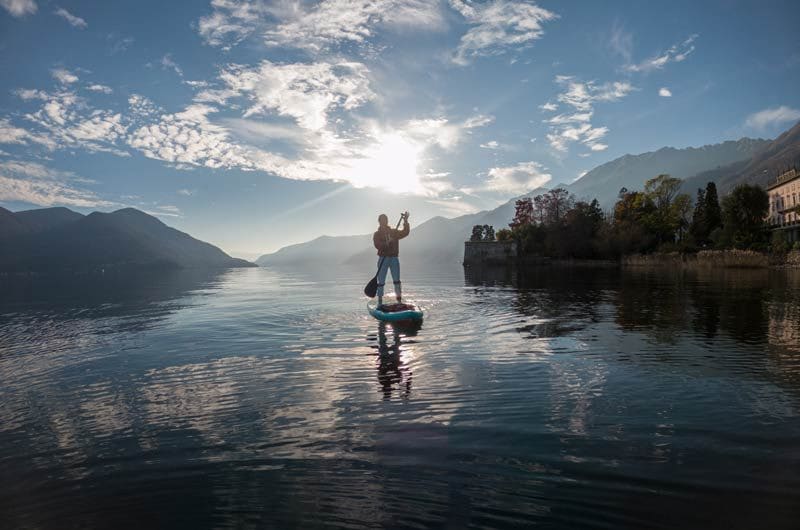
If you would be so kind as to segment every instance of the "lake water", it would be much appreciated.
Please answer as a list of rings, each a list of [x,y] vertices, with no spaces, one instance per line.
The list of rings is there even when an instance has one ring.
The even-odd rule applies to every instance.
[[[66,285],[53,279],[5,280],[0,289],[0,525],[4,528],[234,528],[397,527],[498,528],[536,525],[547,528],[798,528],[800,517],[800,274],[792,271],[735,271],[691,272],[599,269],[542,269],[519,278],[500,271],[467,274],[459,268],[404,272],[405,290],[428,310],[420,330],[395,330],[368,317],[361,290],[370,273],[353,271],[319,272],[243,269],[214,274],[183,273],[160,276],[78,278]]]

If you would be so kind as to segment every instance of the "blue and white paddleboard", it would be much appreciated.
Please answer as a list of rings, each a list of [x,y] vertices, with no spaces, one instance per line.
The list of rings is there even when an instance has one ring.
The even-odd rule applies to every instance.
[[[422,321],[424,314],[421,308],[414,304],[385,304],[378,308],[377,302],[373,300],[367,303],[367,307],[369,314],[378,320],[390,322],[407,321]]]

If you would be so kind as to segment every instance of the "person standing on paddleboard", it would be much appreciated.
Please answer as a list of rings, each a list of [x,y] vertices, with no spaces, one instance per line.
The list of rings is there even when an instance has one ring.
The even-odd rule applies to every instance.
[[[410,227],[408,220],[410,214],[406,211],[402,216],[403,226],[401,230],[389,227],[388,217],[383,213],[378,217],[379,227],[373,236],[373,242],[379,257],[379,267],[377,277],[377,286],[378,308],[383,304],[384,287],[387,271],[391,271],[397,303],[401,303],[401,288],[399,254],[399,240],[409,235]]]

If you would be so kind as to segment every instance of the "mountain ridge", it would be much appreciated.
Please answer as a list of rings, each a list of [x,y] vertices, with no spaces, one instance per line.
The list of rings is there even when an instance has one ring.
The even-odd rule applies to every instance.
[[[61,270],[88,271],[110,268],[220,268],[256,266],[250,262],[229,256],[217,247],[171,227],[154,217],[133,208],[127,208],[108,213],[93,212],[85,216],[65,208],[48,208],[14,213],[4,209],[0,214],[0,239],[3,251],[0,255],[0,272],[53,272]]]
[[[709,180],[721,180],[725,176],[732,175],[730,185],[720,187],[723,193],[737,183],[754,181],[761,183],[748,168],[763,168],[774,162],[776,153],[787,161],[796,152],[800,155],[800,122],[774,140],[744,138],[696,147],[679,148],[666,147],[636,155],[628,154],[598,166],[573,183],[559,185],[581,200],[597,199],[605,209],[611,209],[621,188],[642,189],[646,180],[664,172],[684,180],[684,190],[691,193],[695,187],[704,187]],[[401,243],[401,254],[404,258],[425,263],[441,261],[461,261],[463,243],[469,236],[472,226],[476,224],[490,224],[497,230],[506,227],[513,217],[516,199],[530,197],[548,191],[541,188],[511,199],[495,208],[450,219],[436,216],[413,228],[410,236]],[[301,262],[321,262],[350,265],[370,260],[375,256],[370,234],[352,236],[327,236],[325,247],[315,248],[318,239],[285,247],[274,253],[260,256],[255,262],[261,266],[278,265],[293,265]],[[679,161],[680,155],[688,155],[689,160]]]

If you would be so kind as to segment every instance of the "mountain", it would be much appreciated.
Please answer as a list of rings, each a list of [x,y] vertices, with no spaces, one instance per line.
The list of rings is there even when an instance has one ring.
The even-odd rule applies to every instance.
[[[24,235],[30,233],[30,228],[12,212],[4,208],[0,207],[0,240],[7,238]]]
[[[82,214],[75,212],[64,207],[54,207],[15,212],[16,217],[33,232],[41,232],[83,218]]]
[[[786,131],[773,141],[769,142],[747,159],[723,167],[700,173],[685,182],[683,190],[690,191],[705,186],[707,182],[714,180],[720,193],[725,194],[738,184],[746,183],[759,185],[765,187],[773,181],[781,172],[792,166],[797,165],[800,160],[800,121],[790,129]]]
[[[800,160],[800,123],[773,141],[748,138],[695,148],[678,149],[669,147],[637,155],[626,155],[594,168],[577,181],[567,185],[560,185],[581,200],[597,198],[604,208],[610,208],[616,200],[620,189],[642,190],[646,180],[662,173],[685,179],[683,190],[692,193],[698,187],[704,187],[709,180],[715,180],[722,194],[740,182],[752,182],[764,185],[776,177],[778,170]],[[425,264],[462,261],[463,243],[469,236],[475,223],[493,225],[496,230],[507,226],[514,216],[516,197],[492,210],[450,219],[435,217],[413,228],[409,237],[401,242],[401,256],[410,261]],[[351,264],[369,263],[375,256],[370,233],[358,236],[335,237],[325,236],[308,242],[286,247],[273,254],[261,256],[255,261],[260,265],[297,265],[306,263]],[[546,189],[538,189],[522,196],[530,197],[546,192]]]
[[[128,208],[109,213],[96,212],[84,216],[62,207],[13,213],[6,210],[0,213],[0,272],[38,272],[64,270],[81,271],[120,267],[193,268],[219,268],[255,266],[247,261],[230,257],[217,247],[201,241],[166,225],[154,217],[133,208]]]
[[[695,148],[691,147],[682,149],[667,147],[658,150],[637,155],[626,155],[594,168],[579,179],[564,187],[580,199],[597,199],[605,209],[612,206],[616,200],[620,189],[624,187],[633,190],[642,190],[645,181],[660,174],[665,173],[677,178],[686,179],[699,173],[725,167],[738,162],[747,161],[771,144],[768,140],[743,138],[737,141],[727,141],[722,143]]]
[[[492,210],[465,215],[451,219],[436,216],[417,226],[413,225],[409,236],[400,242],[402,259],[416,264],[429,265],[450,263],[455,264],[461,263],[463,256],[463,242],[469,237],[472,227],[477,224],[494,226],[496,230],[506,227],[513,217],[517,198],[512,199]],[[261,256],[255,262],[262,266],[290,266],[319,264],[338,265],[359,265],[371,263],[378,258],[372,243],[372,233],[354,236],[323,236],[308,242],[285,247],[274,253]],[[548,191],[541,188],[524,195],[531,196]]]

